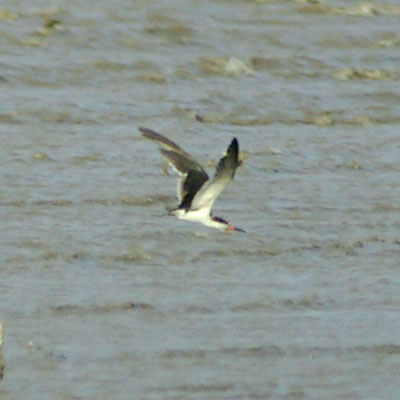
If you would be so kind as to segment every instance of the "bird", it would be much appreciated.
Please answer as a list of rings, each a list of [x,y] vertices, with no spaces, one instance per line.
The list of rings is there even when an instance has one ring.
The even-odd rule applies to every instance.
[[[166,137],[148,128],[140,127],[139,128],[145,138],[155,141],[160,147],[160,151],[168,163],[175,171],[179,176],[177,184],[177,196],[179,203],[178,207],[170,211],[171,215],[183,220],[202,224],[208,227],[213,228],[226,232],[232,231],[245,232],[245,231],[230,224],[223,218],[212,215],[212,208],[215,201],[234,177],[236,169],[240,164],[239,157],[239,144],[237,139],[233,138],[224,156],[220,160],[217,165],[214,176],[211,180],[202,166],[191,156],[178,145]]]

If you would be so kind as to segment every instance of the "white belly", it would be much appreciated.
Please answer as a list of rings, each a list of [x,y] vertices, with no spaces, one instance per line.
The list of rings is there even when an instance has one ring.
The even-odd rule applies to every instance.
[[[201,224],[224,231],[227,229],[228,224],[215,221],[210,217],[210,212],[207,208],[203,208],[198,210],[192,210],[186,213],[185,210],[180,209],[173,211],[173,214],[180,219]]]
[[[209,211],[204,209],[198,209],[200,210],[195,210],[187,212],[184,211],[186,210],[178,210],[175,214],[178,218],[183,220],[205,224],[210,218],[209,213]]]

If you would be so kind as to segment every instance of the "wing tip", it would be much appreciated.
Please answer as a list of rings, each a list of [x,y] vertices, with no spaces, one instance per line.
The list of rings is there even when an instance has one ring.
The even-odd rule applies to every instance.
[[[228,153],[232,151],[236,160],[236,162],[238,162],[239,150],[239,143],[236,137],[235,136],[232,140],[228,149]]]
[[[236,150],[237,149],[239,149],[239,143],[236,137],[234,137],[231,141],[230,146],[229,144],[229,148],[232,148]]]
[[[148,128],[142,127],[138,127],[139,131],[142,132],[143,136],[147,138],[153,139],[157,134],[156,132]]]

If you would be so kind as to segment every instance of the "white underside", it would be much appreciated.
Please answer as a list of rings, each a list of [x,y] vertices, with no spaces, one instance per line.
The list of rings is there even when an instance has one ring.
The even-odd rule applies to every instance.
[[[209,210],[202,208],[202,209],[186,211],[181,209],[176,210],[172,213],[180,219],[191,222],[200,223],[206,226],[222,230],[226,230],[227,226],[228,225],[215,221],[210,217]]]
[[[175,211],[174,214],[180,219],[192,222],[202,223],[205,224],[205,222],[211,219],[209,215],[209,211],[204,209],[186,211],[181,209]]]

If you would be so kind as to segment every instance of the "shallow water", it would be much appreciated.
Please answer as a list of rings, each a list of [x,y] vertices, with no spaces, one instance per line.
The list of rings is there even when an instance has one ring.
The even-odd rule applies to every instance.
[[[400,224],[399,219],[400,173],[399,106],[400,6],[386,2],[330,1],[320,5],[297,1],[192,1],[95,3],[89,7],[78,1],[60,2],[56,8],[43,1],[7,1],[0,12],[0,99],[1,165],[0,220],[0,319],[4,328],[5,375],[0,384],[1,399],[268,399],[397,399],[400,388],[399,293]],[[150,127],[174,139],[206,166],[214,164],[235,135],[246,157],[234,180],[215,205],[215,214],[246,230],[248,234],[224,234],[166,216],[166,208],[175,204],[175,177],[167,175],[156,145],[140,138],[137,126]]]

